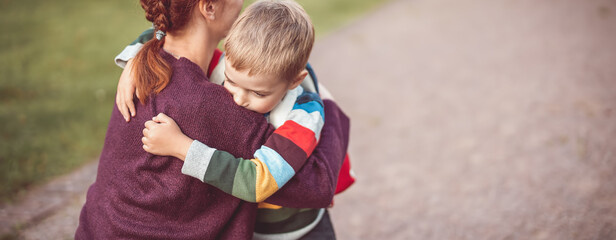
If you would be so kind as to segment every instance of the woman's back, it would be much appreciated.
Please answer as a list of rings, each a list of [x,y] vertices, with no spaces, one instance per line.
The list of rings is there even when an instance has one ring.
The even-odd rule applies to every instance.
[[[160,52],[173,68],[173,74],[169,85],[157,95],[152,95],[145,105],[138,105],[137,116],[127,124],[116,108],[113,110],[100,160],[97,179],[88,192],[87,201],[82,211],[79,227],[76,234],[76,239],[108,239],[127,238],[168,239],[194,239],[213,238],[246,239],[251,238],[254,225],[256,205],[242,201],[198,180],[181,174],[182,162],[172,157],[162,157],[149,154],[143,150],[141,140],[143,123],[160,112],[166,113],[173,118],[188,136],[216,148],[227,151],[234,155],[249,158],[256,149],[261,146],[273,130],[262,115],[247,110],[236,105],[223,87],[208,82],[200,67],[184,58],[178,60],[164,52]]]

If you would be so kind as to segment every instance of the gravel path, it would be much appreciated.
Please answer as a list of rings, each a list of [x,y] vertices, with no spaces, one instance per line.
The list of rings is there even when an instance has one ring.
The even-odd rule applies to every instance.
[[[616,239],[616,1],[542,0],[401,0],[394,2],[356,23],[318,42],[312,60],[322,82],[328,86],[352,119],[351,152],[359,183],[338,197],[332,215],[339,239]]]
[[[351,160],[359,180],[350,190],[338,196],[331,212],[339,239],[616,239],[616,13],[616,0],[396,0],[356,22],[317,41],[311,60],[322,83],[326,84],[352,120]],[[74,232],[85,189],[93,180],[96,164],[91,165],[31,192],[22,202],[0,208],[0,230],[28,239],[70,239]],[[53,194],[61,197],[62,204],[53,205]]]

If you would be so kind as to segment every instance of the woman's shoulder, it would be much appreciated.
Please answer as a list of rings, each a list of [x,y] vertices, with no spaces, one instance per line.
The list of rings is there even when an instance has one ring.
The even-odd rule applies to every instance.
[[[223,54],[220,50],[216,49],[210,62],[207,74],[207,76],[198,65],[187,58],[183,57],[177,58],[166,52],[162,53],[165,59],[170,64],[173,69],[174,73],[173,77],[177,77],[186,78],[184,77],[204,79],[211,82],[212,73],[216,68],[220,68],[223,61],[221,60]]]

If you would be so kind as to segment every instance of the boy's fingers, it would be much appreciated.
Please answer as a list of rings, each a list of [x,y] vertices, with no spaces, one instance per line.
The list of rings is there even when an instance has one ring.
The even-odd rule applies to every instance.
[[[149,136],[148,133],[148,128],[144,128],[142,131],[142,133],[144,137],[144,138]]]
[[[144,123],[146,124],[144,124],[147,129],[154,127],[157,123],[151,120],[149,120]]]
[[[130,98],[129,97],[130,101],[125,101],[128,108],[130,112],[130,114],[133,118],[135,116],[136,112],[134,102],[132,101],[132,97]],[[131,95],[132,96],[132,93]]]
[[[133,118],[136,114],[136,110],[133,101],[133,96],[136,90],[133,82],[131,78],[132,76],[131,71],[132,67],[132,58],[127,63],[120,77],[117,88],[116,101],[119,109],[127,122],[130,121],[131,115]]]
[[[117,105],[119,110],[126,122],[129,122],[130,120],[128,110],[120,94],[118,93],[116,96],[116,105]]]
[[[174,120],[170,118],[170,117],[163,113],[159,113],[156,117],[157,122],[164,123],[174,122],[172,121]]]
[[[125,107],[128,114],[130,114],[130,116],[134,117],[136,113],[135,108],[133,101],[134,90],[134,86],[131,86],[127,88],[123,88],[122,97],[123,103]]]

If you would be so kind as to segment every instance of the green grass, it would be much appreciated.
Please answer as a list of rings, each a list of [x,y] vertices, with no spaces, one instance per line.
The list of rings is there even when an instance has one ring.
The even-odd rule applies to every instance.
[[[328,34],[332,31],[341,27],[349,23],[365,13],[376,8],[389,0],[295,0],[302,5],[308,14],[309,14],[314,25],[317,39]],[[245,6],[256,1],[245,1]]]
[[[113,64],[112,58],[124,45],[132,40],[140,30],[148,27],[137,1],[116,0],[100,1],[88,1],[66,0],[62,1],[4,0],[0,2],[0,25],[3,32],[0,36],[0,133],[0,199],[5,201],[13,197],[18,191],[57,175],[66,173],[88,161],[94,160],[100,152],[114,98],[115,86],[121,70]]]
[[[116,83],[121,71],[112,61],[113,57],[143,30],[152,25],[144,19],[143,11],[136,0],[109,0],[105,1],[81,0],[48,1],[40,0],[0,0],[0,81],[0,202],[10,201],[21,191],[56,176],[70,172],[86,162],[95,160],[100,152],[111,110],[114,104]],[[318,37],[343,25],[386,0],[373,1],[329,0],[305,0],[300,2],[312,17]]]

